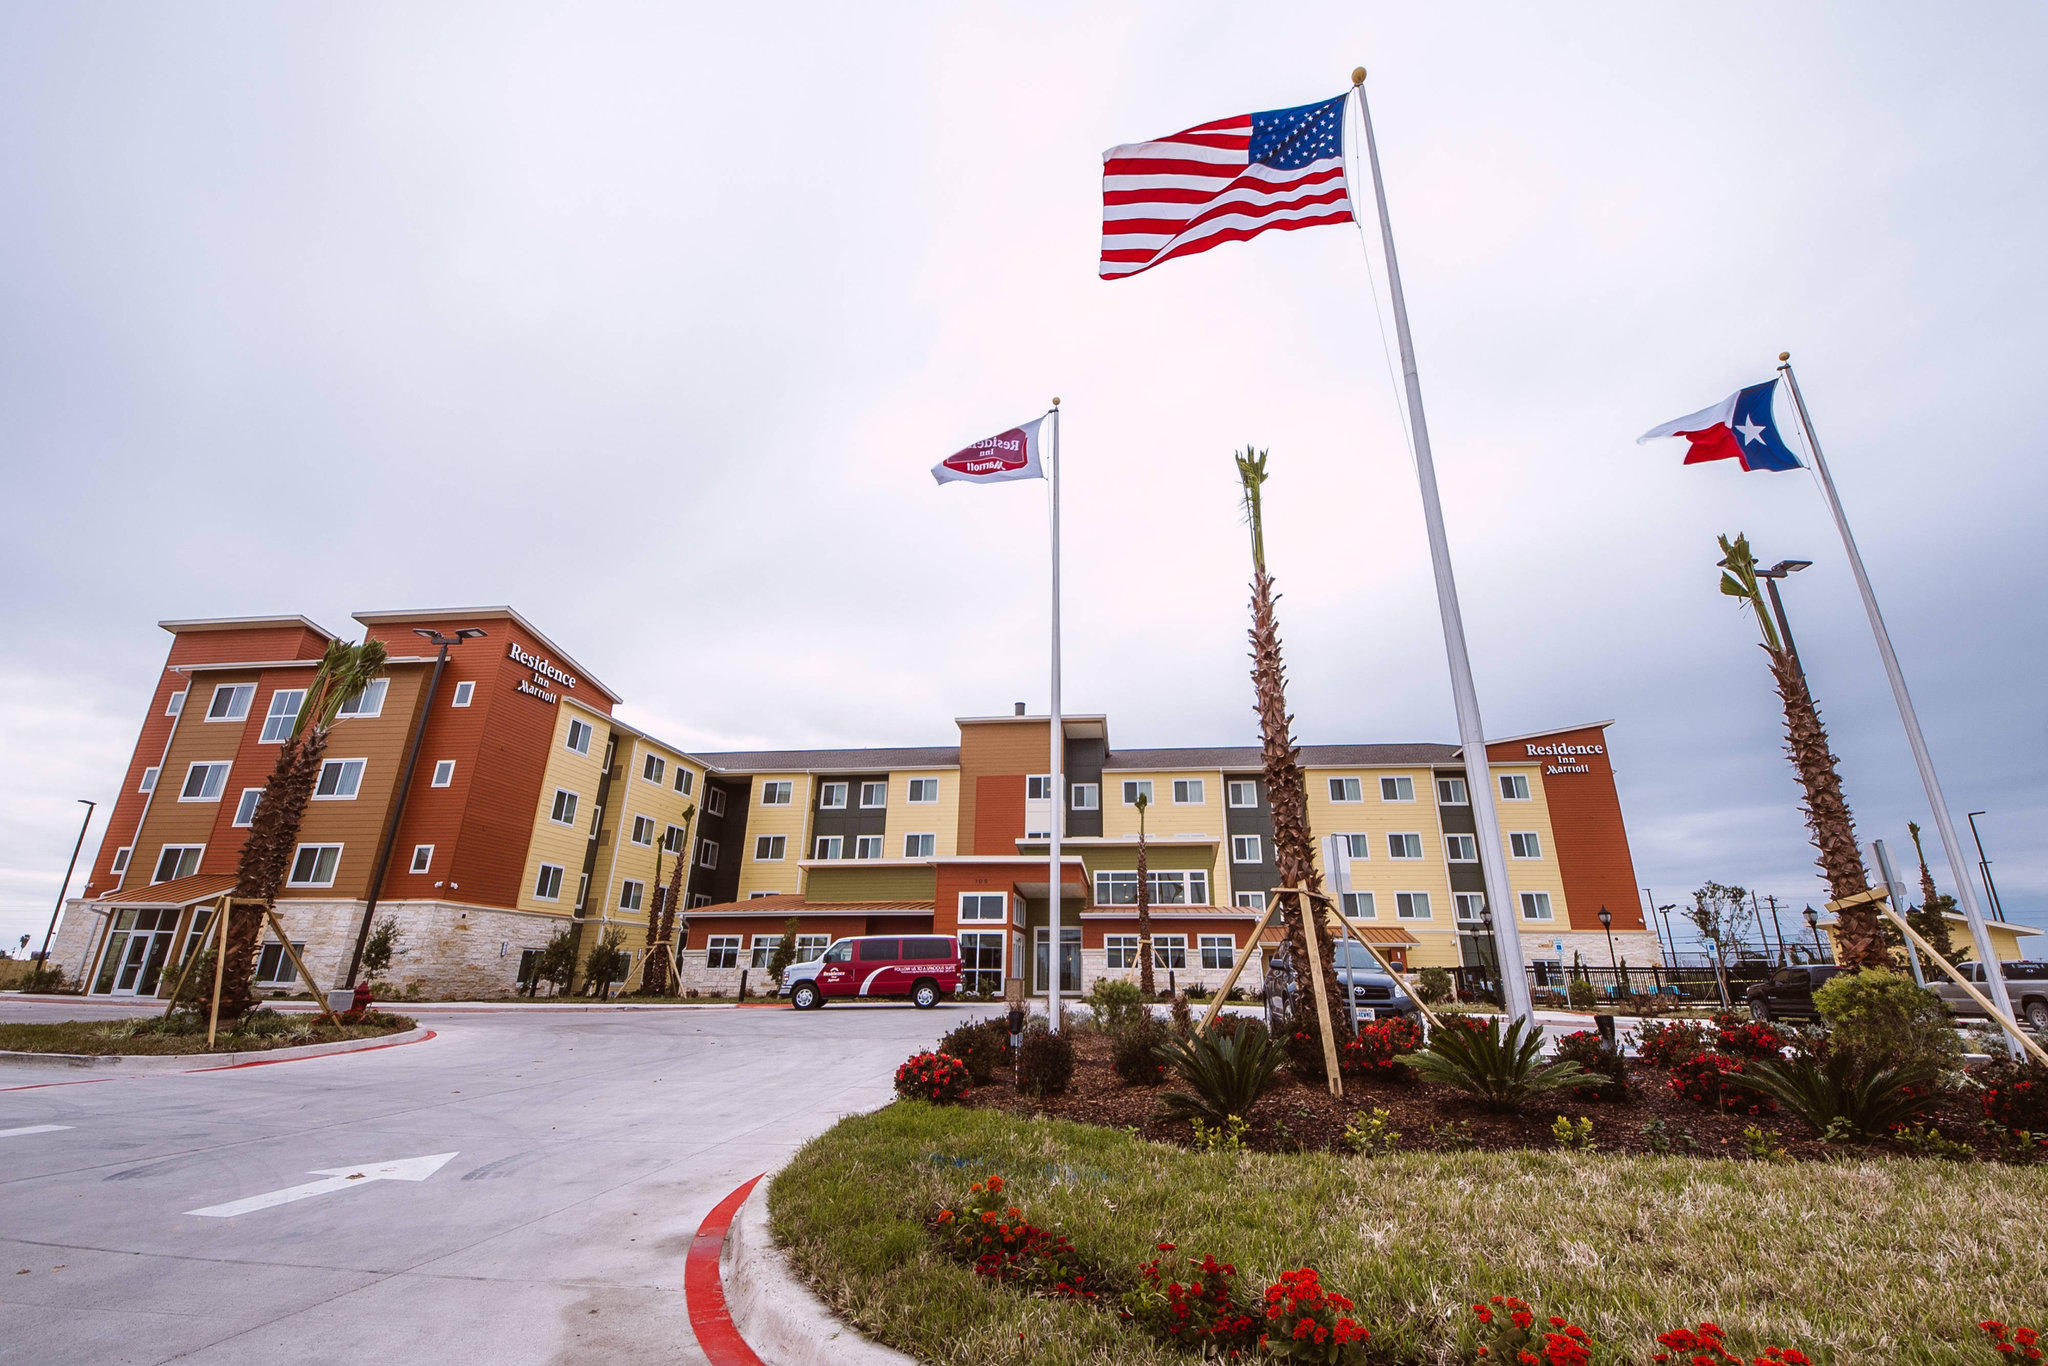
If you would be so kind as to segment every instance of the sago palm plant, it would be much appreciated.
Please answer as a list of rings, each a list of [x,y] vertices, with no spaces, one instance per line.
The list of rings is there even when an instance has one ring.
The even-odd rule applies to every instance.
[[[1882,1137],[1894,1127],[1916,1119],[1928,1090],[1938,1079],[1933,1067],[1915,1064],[1873,1067],[1853,1051],[1837,1050],[1822,1060],[1803,1055],[1788,1059],[1765,1059],[1746,1063],[1742,1071],[1725,1076],[1724,1081],[1771,1097],[1821,1135],[1872,1139]]]
[[[1157,1051],[1160,1057],[1189,1091],[1165,1093],[1160,1099],[1166,1111],[1173,1117],[1199,1119],[1211,1127],[1225,1127],[1231,1117],[1246,1119],[1285,1058],[1262,1022],[1253,1020],[1229,1034],[1210,1033],[1176,1037]]]
[[[1394,1061],[1408,1066],[1422,1079],[1463,1090],[1494,1111],[1511,1111],[1525,1100],[1545,1092],[1592,1084],[1605,1078],[1595,1078],[1576,1062],[1558,1059],[1542,1062],[1543,1031],[1528,1021],[1515,1020],[1503,1035],[1496,1023],[1480,1029],[1459,1025],[1434,1029],[1425,1048],[1398,1056]]]

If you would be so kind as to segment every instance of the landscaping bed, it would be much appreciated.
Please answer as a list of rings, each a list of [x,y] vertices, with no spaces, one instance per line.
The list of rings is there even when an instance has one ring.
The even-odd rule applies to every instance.
[[[241,1029],[220,1028],[211,1049],[207,1047],[205,1019],[181,1012],[168,1019],[158,1016],[112,1020],[41,1023],[0,1023],[0,1051],[97,1056],[148,1056],[240,1053],[382,1037],[417,1029],[417,1021],[409,1017],[370,1010],[354,1023],[330,1024],[323,1015],[295,1012],[289,1015],[260,1009],[244,1019]]]

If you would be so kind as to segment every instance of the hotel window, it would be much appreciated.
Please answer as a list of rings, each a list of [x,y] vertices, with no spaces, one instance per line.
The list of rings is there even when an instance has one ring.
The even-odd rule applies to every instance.
[[[259,985],[288,985],[297,981],[297,971],[291,955],[286,953],[283,944],[274,941],[265,943],[259,952],[255,980]],[[302,960],[305,946],[303,942],[294,941],[291,947],[294,953]]]
[[[860,794],[860,806],[865,809],[876,809],[885,808],[887,803],[887,784],[884,780],[877,782],[862,782]]]
[[[1413,779],[1404,775],[1397,777],[1381,777],[1382,802],[1414,802]]]
[[[958,919],[963,922],[1002,922],[1008,918],[1008,893],[962,893],[960,897]]]
[[[939,799],[939,780],[935,778],[913,778],[908,781],[907,800],[913,804],[936,803]]]
[[[1105,956],[1105,966],[1111,970],[1122,970],[1137,967],[1139,941],[1137,935],[1109,935],[1104,938]]]
[[[1077,811],[1090,811],[1099,809],[1100,800],[1098,783],[1072,783],[1070,790],[1070,808]]]
[[[748,893],[746,899],[750,900],[767,898],[782,895],[778,890],[770,889],[753,890]]]
[[[961,959],[960,992],[971,995],[995,995],[1001,990],[1004,933],[999,932],[962,933],[959,937]]]
[[[573,825],[579,801],[579,795],[564,789],[557,789],[554,796],[550,819],[557,824]]]
[[[644,895],[644,884],[636,880],[624,880],[621,884],[618,908],[623,911],[638,911],[642,908]]]
[[[883,837],[879,835],[856,836],[854,857],[858,859],[877,859],[883,857]]]
[[[849,795],[849,784],[843,781],[821,784],[819,803],[820,809],[843,809],[847,806]]]
[[[281,689],[274,692],[270,699],[264,725],[259,736],[259,744],[281,744],[290,738],[305,697],[305,689]]]
[[[907,858],[930,858],[935,856],[936,833],[913,833],[905,835],[903,856]]]
[[[224,684],[215,686],[206,719],[210,721],[237,721],[245,719],[249,711],[255,688],[254,684]]]
[[[1541,857],[1540,839],[1536,832],[1511,832],[1509,838],[1511,855],[1519,859],[1537,859]]]
[[[1205,804],[1205,780],[1173,780],[1173,800],[1175,804],[1192,805]]]
[[[1349,833],[1339,837],[1345,841],[1349,858],[1355,860],[1364,860],[1370,858],[1370,838],[1368,834],[1360,833]]]
[[[1462,923],[1479,923],[1484,905],[1484,895],[1480,893],[1454,893],[1455,918]]]
[[[767,781],[762,784],[760,801],[762,806],[787,806],[793,803],[793,782],[788,780]]]
[[[1247,780],[1233,780],[1226,783],[1226,800],[1229,807],[1242,809],[1255,808],[1258,804],[1257,785],[1255,781]]]
[[[1466,782],[1463,778],[1450,777],[1437,779],[1438,803],[1445,805],[1469,805],[1469,800]]]
[[[590,879],[590,873],[580,873],[574,904],[576,910],[581,911],[585,908]]]
[[[1343,914],[1348,919],[1376,919],[1376,907],[1373,892],[1354,892],[1343,894]]]
[[[1398,892],[1396,896],[1396,907],[1397,919],[1429,919],[1431,914],[1429,893],[1425,892]]]
[[[794,962],[803,963],[813,961],[823,956],[830,943],[830,936],[823,934],[801,934],[796,936]]]
[[[1098,871],[1095,875],[1095,902],[1099,905],[1134,905],[1136,901],[1137,877],[1135,871],[1116,872]]]
[[[116,876],[124,876],[127,869],[132,852],[132,846],[117,849],[111,862],[109,870],[110,874]]]
[[[430,870],[434,848],[433,844],[421,844],[414,847],[409,870],[412,874],[424,874]]]
[[[1422,855],[1421,837],[1419,833],[1389,833],[1388,838],[1389,856],[1394,859],[1420,859]]]
[[[687,796],[691,794],[694,783],[693,775],[690,771],[679,764],[676,769],[673,785],[676,792],[682,795]]]
[[[1445,838],[1447,859],[1452,862],[1477,862],[1476,838],[1469,834],[1447,834]]]
[[[456,764],[454,760],[444,759],[436,762],[431,779],[431,787],[444,788],[452,785]]]
[[[342,846],[338,844],[298,845],[288,880],[289,886],[316,887],[331,887],[334,883]]]
[[[539,867],[533,894],[536,899],[550,901],[558,900],[562,882],[564,870],[561,866],[543,863]]]
[[[1026,796],[1028,801],[1050,801],[1052,780],[1050,775],[1028,775]]]
[[[451,704],[452,708],[466,708],[472,705],[475,683],[471,679],[457,682]]]
[[[1153,786],[1151,780],[1125,780],[1122,784],[1122,799],[1124,805],[1135,806],[1142,797],[1148,805],[1152,802]]]
[[[1262,842],[1259,835],[1236,835],[1231,838],[1232,862],[1243,864],[1256,864],[1262,862]]]
[[[641,815],[634,817],[630,837],[633,844],[644,847],[651,847],[654,841],[655,831],[655,823],[652,818]]]
[[[572,719],[569,724],[565,739],[565,748],[577,753],[588,755],[593,735],[593,728],[581,719]]]
[[[143,794],[153,793],[158,781],[159,768],[152,766],[144,770],[138,789]]]
[[[162,849],[151,880],[154,885],[194,875],[198,872],[205,845],[165,845]]]
[[[263,788],[246,788],[241,791],[232,825],[239,828],[247,828],[253,825],[254,816],[262,795]]]
[[[1153,940],[1154,964],[1156,968],[1185,970],[1187,963],[1187,937],[1183,935],[1154,935]]]
[[[1498,777],[1503,800],[1530,800],[1530,791],[1526,775],[1518,774],[1502,774]]]
[[[697,893],[691,895],[689,902],[691,908],[698,908],[712,904],[713,900],[712,895],[705,893]]]
[[[685,846],[686,833],[683,827],[671,824],[666,827],[661,841],[663,850],[671,854],[679,854]]]
[[[185,690],[180,690],[169,695],[164,714],[169,717],[177,717],[181,714],[186,695]]]
[[[1330,799],[1333,803],[1354,803],[1362,801],[1362,784],[1359,778],[1332,778],[1328,779]]]
[[[786,856],[786,835],[763,835],[757,837],[754,857],[757,862],[782,861]]]
[[[1208,874],[1203,871],[1150,871],[1147,878],[1148,900],[1152,905],[1208,905]],[[1098,871],[1095,876],[1095,900],[1097,905],[1135,905],[1137,898],[1137,875],[1135,871]]]
[[[589,839],[597,839],[601,832],[604,809],[601,804],[594,804],[591,813],[588,834]]]
[[[707,969],[730,969],[736,967],[741,941],[739,936],[712,936],[707,940],[706,965]]]
[[[1262,891],[1239,891],[1234,894],[1235,905],[1240,908],[1263,912],[1266,906],[1266,894]]]
[[[820,860],[835,860],[842,858],[843,844],[843,836],[821,836],[816,838],[813,858]]]
[[[1520,895],[1523,919],[1535,921],[1549,921],[1553,919],[1553,915],[1550,897],[1547,892],[1525,892]]]
[[[363,690],[343,702],[337,713],[338,718],[372,718],[380,715],[388,688],[388,679],[381,678],[370,681]]]
[[[719,852],[719,846],[717,842],[706,839],[699,839],[697,865],[709,869],[714,869],[718,866]]]
[[[199,762],[191,765],[179,797],[179,801],[215,801],[221,797],[231,764],[224,762]]]
[[[727,812],[726,795],[723,788],[711,787],[706,789],[705,806],[707,814],[714,817],[721,817]]]
[[[643,759],[643,780],[658,784],[664,781],[666,774],[666,762],[660,755],[648,754]]]
[[[316,784],[314,799],[342,800],[354,799],[358,794],[365,765],[364,759],[331,759],[323,762]]]
[[[1220,935],[1201,935],[1199,939],[1202,969],[1229,969],[1234,965],[1235,941],[1233,937]]]
[[[752,936],[750,966],[754,970],[766,970],[782,940],[782,935],[757,935]]]

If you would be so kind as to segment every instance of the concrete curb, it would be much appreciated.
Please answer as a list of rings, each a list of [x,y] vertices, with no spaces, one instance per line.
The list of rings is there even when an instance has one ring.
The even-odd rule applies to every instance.
[[[420,1042],[435,1037],[435,1031],[422,1027],[399,1034],[267,1050],[189,1055],[80,1055],[9,1051],[0,1051],[0,1068],[17,1069],[45,1065],[77,1070],[121,1070],[127,1074],[209,1071],[335,1055]]]
[[[796,1278],[770,1235],[767,1208],[768,1182],[764,1179],[753,1189],[729,1227],[720,1256],[720,1273],[731,1321],[766,1366],[916,1366],[916,1358],[865,1339],[841,1321]]]

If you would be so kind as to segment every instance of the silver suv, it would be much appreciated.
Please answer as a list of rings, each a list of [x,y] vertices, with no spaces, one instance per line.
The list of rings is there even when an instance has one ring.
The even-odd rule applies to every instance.
[[[2007,989],[2017,1015],[2036,1031],[2048,1034],[2048,961],[2014,960],[2001,963]],[[1985,1012],[1945,973],[1929,983],[1955,1015],[1982,1018]],[[1974,961],[1957,965],[1960,971],[1982,992],[1987,982],[1983,963]]]

